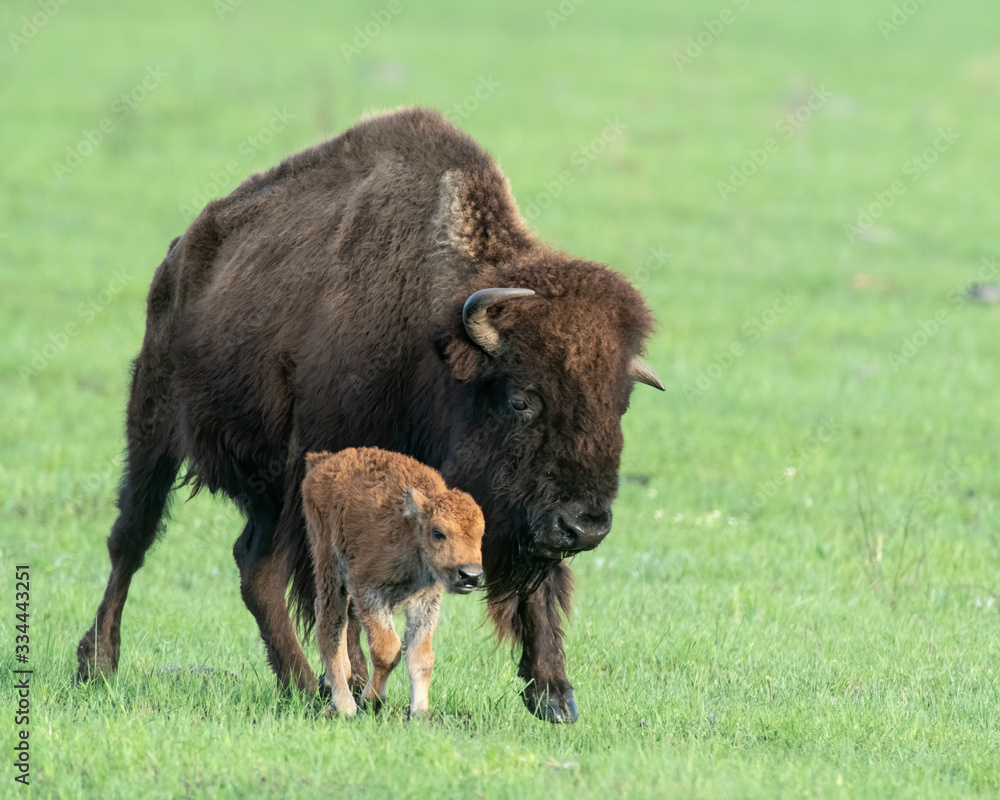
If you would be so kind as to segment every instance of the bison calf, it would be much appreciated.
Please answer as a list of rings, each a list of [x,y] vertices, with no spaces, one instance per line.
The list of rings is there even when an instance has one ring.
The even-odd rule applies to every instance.
[[[307,473],[302,485],[303,506],[314,564],[317,593],[315,605],[317,637],[335,712],[350,716],[358,710],[348,685],[351,670],[345,634],[349,601],[353,598],[367,635],[373,670],[362,695],[362,702],[377,707],[385,700],[387,678],[400,660],[401,642],[393,627],[393,613],[406,611],[406,659],[410,680],[410,717],[426,712],[433,661],[432,636],[438,619],[442,589],[465,595],[478,587],[482,581],[481,542],[485,525],[481,509],[467,493],[447,487],[440,474],[410,457],[374,448],[350,449],[306,454]]]

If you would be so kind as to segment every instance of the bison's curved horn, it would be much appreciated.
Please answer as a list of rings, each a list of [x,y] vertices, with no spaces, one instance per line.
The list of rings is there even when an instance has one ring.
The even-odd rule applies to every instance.
[[[499,349],[500,335],[496,328],[487,321],[487,309],[491,306],[510,299],[529,296],[535,294],[533,290],[521,288],[487,288],[478,291],[469,296],[463,307],[463,320],[465,328],[470,338],[487,353],[492,355]]]
[[[641,359],[637,356],[634,356],[629,365],[629,376],[634,380],[664,391],[665,387],[661,380],[651,368]]]

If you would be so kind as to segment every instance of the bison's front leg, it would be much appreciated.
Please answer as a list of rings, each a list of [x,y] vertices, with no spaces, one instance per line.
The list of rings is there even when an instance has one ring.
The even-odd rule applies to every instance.
[[[572,575],[565,562],[560,562],[532,594],[489,606],[491,614],[502,632],[505,623],[509,625],[512,635],[523,647],[518,673],[527,683],[522,693],[522,699],[533,714],[554,723],[571,723],[577,721],[578,713],[572,687],[566,676],[560,613],[560,609],[568,613],[572,584]]]

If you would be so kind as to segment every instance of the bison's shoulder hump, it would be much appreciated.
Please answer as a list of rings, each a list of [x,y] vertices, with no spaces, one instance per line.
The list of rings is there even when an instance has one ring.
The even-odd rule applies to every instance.
[[[514,201],[507,179],[486,150],[436,111],[411,107],[363,120],[338,136],[290,156],[270,169],[251,175],[229,195],[209,204],[195,228],[210,229],[211,236],[199,235],[211,251],[239,229],[254,229],[274,215],[293,224],[302,214],[324,211],[335,196],[350,206],[368,195],[386,195],[423,197],[437,209],[438,242],[477,262],[499,262],[510,258],[514,249],[530,245],[532,239]]]
[[[385,114],[364,119],[338,136],[292,155],[270,169],[251,176],[227,198],[234,204],[244,203],[251,197],[263,195],[289,180],[311,180],[315,176],[333,172],[341,176],[362,175],[387,161],[394,161],[436,176],[450,169],[458,169],[471,174],[497,170],[492,158],[478,143],[435,111],[419,107],[409,107]]]

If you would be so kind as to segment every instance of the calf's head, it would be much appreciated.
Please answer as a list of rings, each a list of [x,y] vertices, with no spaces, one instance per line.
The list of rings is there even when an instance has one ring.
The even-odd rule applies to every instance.
[[[414,523],[421,553],[427,567],[449,593],[466,594],[481,586],[483,578],[481,547],[485,526],[482,512],[470,495],[455,489],[429,496],[414,487],[409,487],[404,498],[404,515]]]
[[[446,480],[460,482],[478,498],[491,525],[511,531],[522,546],[515,558],[531,557],[555,560],[597,546],[611,528],[611,504],[617,492],[619,463],[623,442],[620,421],[629,404],[632,387],[637,381],[663,390],[662,382],[638,356],[653,322],[641,295],[622,277],[601,265],[546,251],[525,256],[513,264],[485,271],[479,280],[487,285],[464,298],[460,323],[444,333],[442,352],[454,377],[465,385],[461,439],[442,469]]]

